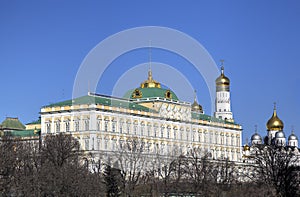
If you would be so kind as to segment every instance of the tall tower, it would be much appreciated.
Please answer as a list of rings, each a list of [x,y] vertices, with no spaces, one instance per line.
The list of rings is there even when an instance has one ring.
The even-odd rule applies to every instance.
[[[224,74],[224,70],[223,61],[221,61],[222,63],[221,70],[221,74],[216,80],[216,91],[215,110],[215,117],[218,118],[228,121],[233,122],[233,115],[231,111],[230,91],[230,80]]]

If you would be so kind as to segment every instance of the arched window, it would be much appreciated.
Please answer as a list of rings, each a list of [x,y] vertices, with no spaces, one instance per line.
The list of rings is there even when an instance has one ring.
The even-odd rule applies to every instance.
[[[60,121],[58,119],[55,124],[56,124],[56,132],[60,132]]]
[[[85,130],[88,131],[89,129],[89,120],[87,118],[85,121]]]
[[[50,133],[51,131],[51,124],[52,123],[48,122],[46,124],[46,129],[47,133]]]
[[[74,125],[75,123],[75,131],[79,131],[79,120],[75,120]]]
[[[69,132],[70,130],[70,124],[68,119],[65,123],[65,128],[66,132]]]

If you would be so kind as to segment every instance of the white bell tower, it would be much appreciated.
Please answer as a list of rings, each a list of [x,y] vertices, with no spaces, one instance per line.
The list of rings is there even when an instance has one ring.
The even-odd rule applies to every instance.
[[[231,111],[230,89],[230,80],[224,74],[224,68],[223,64],[224,60],[221,60],[221,74],[216,80],[216,91],[215,110],[215,117],[218,118],[228,121],[233,122],[233,115]]]

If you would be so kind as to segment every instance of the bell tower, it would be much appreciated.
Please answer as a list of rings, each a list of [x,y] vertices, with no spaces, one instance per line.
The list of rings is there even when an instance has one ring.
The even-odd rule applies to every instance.
[[[233,122],[233,115],[231,111],[230,89],[230,82],[229,78],[225,76],[224,72],[224,68],[223,64],[224,60],[221,60],[221,74],[216,80],[216,91],[215,110],[215,117],[218,118],[228,121]]]

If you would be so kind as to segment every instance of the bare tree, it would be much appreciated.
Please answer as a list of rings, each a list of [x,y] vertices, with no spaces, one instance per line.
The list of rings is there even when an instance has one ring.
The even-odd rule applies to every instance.
[[[187,160],[186,167],[189,179],[190,183],[191,181],[192,188],[191,188],[193,193],[197,195],[202,195],[207,196],[209,191],[209,184],[212,178],[212,166],[208,159],[209,155],[209,153],[201,150],[200,148],[193,148],[191,149],[190,149],[187,155]]]
[[[118,151],[115,152],[115,156],[117,159],[116,166],[113,167],[119,168],[122,176],[122,182],[123,180],[122,188],[123,194],[127,196],[133,196],[136,187],[139,183],[143,173],[145,172],[144,168],[147,157],[147,156],[144,152],[144,143],[138,139],[134,138],[132,139],[128,139],[127,141],[119,142],[119,146]]]
[[[17,145],[15,141],[8,137],[4,136],[1,141],[0,146],[0,155],[1,153],[0,162],[0,176],[1,180],[0,185],[0,191],[2,196],[11,195],[14,186],[14,180],[16,176],[15,171],[17,156],[16,151],[16,147]]]
[[[84,165],[83,159],[79,150],[79,144],[77,140],[70,135],[62,134],[52,135],[45,137],[41,151],[41,169],[39,173],[39,177],[41,181],[40,186],[42,191],[41,195],[49,196],[98,196],[99,194],[100,184],[95,184],[95,180],[99,181],[98,177],[91,173],[88,168]]]
[[[252,174],[252,180],[258,183],[263,184],[267,186],[266,188],[270,188],[269,195],[284,196],[299,196],[299,186],[300,181],[299,176],[299,157],[292,149],[284,147],[268,146],[264,146],[262,147],[257,147],[256,152],[254,159],[256,163],[254,167],[254,171]]]

